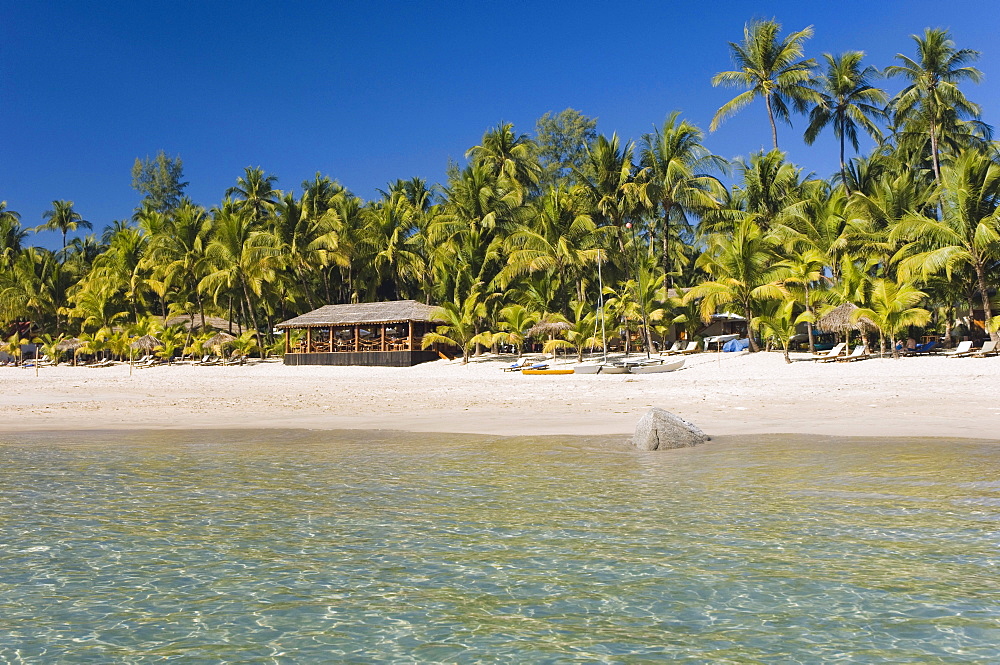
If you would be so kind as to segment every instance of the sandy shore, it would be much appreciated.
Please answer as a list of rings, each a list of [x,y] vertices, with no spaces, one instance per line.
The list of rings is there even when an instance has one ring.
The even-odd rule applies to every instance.
[[[500,371],[511,359],[478,361],[466,366],[445,360],[410,368],[290,367],[271,362],[244,366],[162,366],[130,372],[128,365],[94,368],[64,366],[29,369],[0,367],[0,431],[148,428],[249,428],[392,429],[414,431],[524,435],[571,434],[630,434],[640,416],[651,406],[663,407],[695,423],[712,435],[783,433],[854,436],[927,436],[1000,439],[1000,359],[925,357],[900,359],[873,359],[850,364],[786,363],[778,353],[743,355],[713,353],[690,356],[683,370],[665,374],[528,376]]]

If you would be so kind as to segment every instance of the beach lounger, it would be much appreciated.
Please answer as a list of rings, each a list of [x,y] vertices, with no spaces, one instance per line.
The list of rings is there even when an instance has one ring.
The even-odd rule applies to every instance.
[[[976,357],[986,357],[990,355],[1000,355],[1000,350],[997,349],[998,343],[995,341],[989,340],[991,341],[986,341],[981,349],[973,354]]]
[[[937,340],[932,340],[926,343],[916,345],[916,347],[912,349],[904,349],[903,354],[907,356],[928,355],[937,351]]]
[[[110,358],[106,358],[102,360],[85,366],[90,368],[107,367],[113,365],[114,363]]]
[[[683,340],[676,340],[669,348],[661,352],[661,355],[668,355],[678,353],[682,350],[683,346]]]
[[[959,343],[958,347],[953,351],[945,352],[941,355],[948,357],[966,357],[974,354],[972,347],[973,342],[968,340]]]
[[[503,371],[508,372],[515,371],[519,371],[527,367],[533,363],[533,361],[526,357],[524,357],[519,360],[509,365],[502,368]]]
[[[696,341],[692,341],[684,348],[676,353],[683,355],[696,353],[700,352],[700,343]]]
[[[870,355],[866,344],[862,344],[860,345],[856,345],[853,351],[848,355],[840,356],[833,359],[838,362],[851,362],[859,360],[869,359]]]
[[[846,343],[839,343],[828,351],[822,352],[814,353],[812,357],[813,360],[824,362],[834,360],[842,354],[846,346]]]

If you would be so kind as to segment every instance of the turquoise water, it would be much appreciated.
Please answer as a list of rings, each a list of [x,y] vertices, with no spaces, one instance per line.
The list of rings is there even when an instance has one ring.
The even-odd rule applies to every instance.
[[[843,440],[780,437],[719,440],[695,449],[637,455],[616,442],[352,433],[200,432],[0,435],[0,662],[61,663],[214,663],[435,662],[458,663],[638,663],[662,660],[693,663],[1000,663],[1000,445],[976,442]]]

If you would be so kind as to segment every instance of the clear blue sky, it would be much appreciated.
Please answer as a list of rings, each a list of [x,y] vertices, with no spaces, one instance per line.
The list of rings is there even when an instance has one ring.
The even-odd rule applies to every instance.
[[[449,159],[459,160],[488,128],[504,120],[529,133],[540,115],[570,107],[599,118],[599,131],[636,139],[676,108],[706,130],[714,111],[737,92],[710,86],[712,74],[731,67],[727,42],[740,40],[744,23],[754,17],[776,17],[788,30],[813,25],[817,35],[807,43],[808,55],[857,49],[867,52],[869,62],[883,68],[897,52],[914,53],[910,35],[930,26],[950,28],[958,45],[981,50],[985,83],[966,90],[970,98],[984,105],[986,122],[997,123],[1000,52],[996,2],[945,3],[938,0],[841,2],[454,3],[160,2],[6,2],[0,5],[0,197],[21,214],[24,226],[37,225],[53,199],[74,200],[77,210],[99,230],[112,221],[129,217],[140,196],[129,185],[133,160],[164,150],[183,159],[189,197],[206,206],[216,204],[246,166],[259,166],[279,177],[278,187],[292,191],[319,170],[368,199],[390,180],[417,176],[441,182]],[[755,104],[706,138],[709,147],[727,158],[770,146],[764,106]],[[808,148],[802,144],[803,118],[796,118],[794,128],[779,127],[779,140],[796,163],[825,177],[837,167],[832,138]],[[57,239],[44,233],[35,241],[52,246]],[[901,86],[889,80],[890,93]]]

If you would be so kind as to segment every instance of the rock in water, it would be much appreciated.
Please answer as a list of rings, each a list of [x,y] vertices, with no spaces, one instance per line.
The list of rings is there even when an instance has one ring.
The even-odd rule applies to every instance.
[[[648,451],[669,449],[695,446],[710,440],[697,426],[661,408],[653,408],[638,421],[632,442],[638,450]]]

